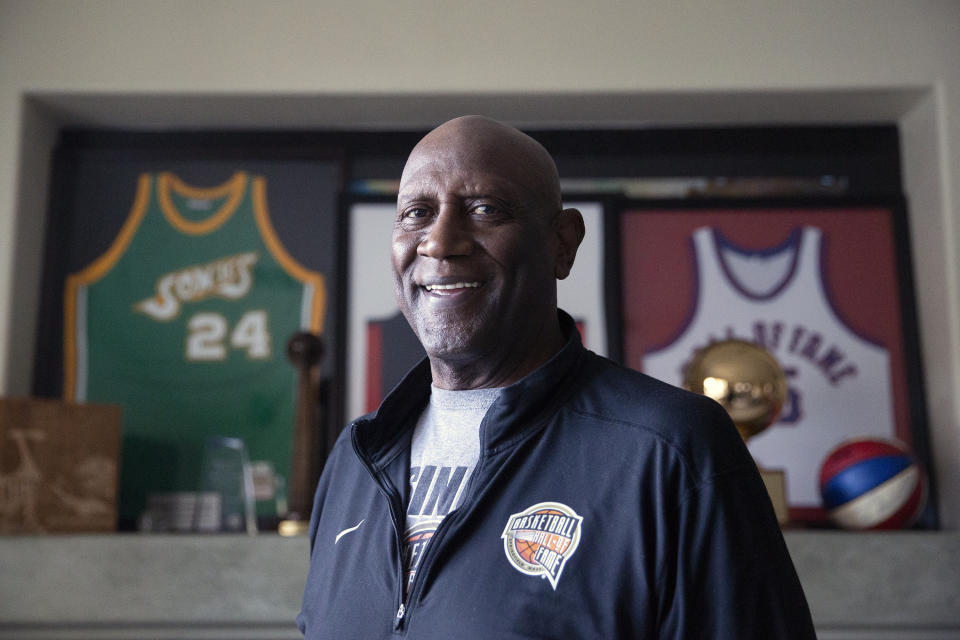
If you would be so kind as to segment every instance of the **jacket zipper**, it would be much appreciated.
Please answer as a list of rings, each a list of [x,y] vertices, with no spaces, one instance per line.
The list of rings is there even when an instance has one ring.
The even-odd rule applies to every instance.
[[[474,502],[472,492],[486,460],[486,456],[483,446],[476,466],[465,488],[465,496],[471,504],[464,503],[441,521],[425,552],[421,566],[417,571],[405,602],[403,589],[404,579],[403,552],[401,519],[403,516],[398,493],[387,486],[373,469],[372,465],[357,443],[356,434],[356,422],[350,438],[355,452],[389,504],[395,532],[395,540],[398,560],[397,601],[398,605],[394,618],[394,631],[400,631],[408,623],[411,612],[407,603],[413,603],[419,596],[424,576],[431,567],[433,558],[436,554],[444,533],[465,511]],[[481,423],[481,435],[484,431],[484,423]]]
[[[404,576],[402,538],[400,523],[399,495],[393,488],[383,481],[378,473],[374,471],[371,462],[358,445],[356,435],[357,422],[352,425],[351,441],[354,451],[388,503],[395,534],[395,546],[397,558],[397,580],[396,599],[398,607],[394,617],[394,631],[402,629],[406,611],[403,594],[403,580]]]
[[[421,565],[417,570],[407,598],[407,603],[413,603],[419,596],[424,577],[431,566],[433,557],[442,540],[444,532],[451,526],[451,521],[456,518],[460,510],[458,509],[441,520],[425,551]],[[410,612],[401,604],[401,609],[398,613],[398,621]]]
[[[482,450],[480,458],[465,488],[465,499],[470,501],[463,503],[456,509],[443,518],[439,524],[427,547],[420,567],[416,573],[407,598],[407,603],[412,603],[419,597],[424,577],[432,567],[432,562],[447,530],[455,524],[474,503],[472,489],[480,474],[486,456]],[[398,625],[405,616],[409,616],[409,607],[402,604],[398,614]]]

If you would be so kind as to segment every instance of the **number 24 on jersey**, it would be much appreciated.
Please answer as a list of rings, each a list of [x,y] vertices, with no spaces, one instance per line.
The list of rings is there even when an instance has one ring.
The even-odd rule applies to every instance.
[[[212,312],[203,312],[195,314],[188,322],[188,332],[186,340],[186,359],[193,362],[220,361],[226,359],[228,348],[245,350],[248,359],[267,359],[271,357],[271,339],[268,323],[268,313],[264,310],[250,310],[245,313],[231,330],[227,319],[223,314]]]

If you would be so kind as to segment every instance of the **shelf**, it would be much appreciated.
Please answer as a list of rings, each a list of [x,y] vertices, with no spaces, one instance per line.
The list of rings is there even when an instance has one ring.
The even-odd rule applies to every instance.
[[[0,638],[35,639],[190,638],[221,639],[300,638],[294,624],[309,561],[306,537],[285,538],[275,535],[225,536],[115,534],[91,536],[0,537]],[[924,532],[868,533],[787,531],[786,539],[806,592],[821,640],[852,638],[934,640],[960,637],[960,534]]]

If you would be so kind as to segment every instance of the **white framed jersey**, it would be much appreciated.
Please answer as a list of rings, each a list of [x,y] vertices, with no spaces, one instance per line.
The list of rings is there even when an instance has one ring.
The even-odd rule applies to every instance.
[[[831,307],[820,271],[821,230],[809,226],[795,228],[783,244],[764,251],[747,251],[732,244],[714,227],[702,227],[693,232],[693,248],[700,291],[690,321],[673,342],[644,356],[643,372],[680,386],[684,367],[694,353],[712,342],[728,338],[745,339],[764,346],[779,361],[788,378],[788,400],[778,421],[747,444],[760,466],[786,470],[787,492],[792,504],[813,507],[820,502],[816,467],[809,460],[822,460],[838,442],[869,432],[891,437],[895,435],[888,349],[865,339],[846,326]]]
[[[910,321],[909,271],[902,263],[901,211],[893,206],[815,201],[779,204],[716,201],[690,204],[626,203],[620,214],[620,314],[623,324],[623,358],[627,365],[680,387],[684,366],[699,349],[718,339],[738,338],[764,345],[784,368],[789,384],[788,399],[778,421],[747,444],[760,467],[785,470],[787,500],[794,522],[819,522],[827,519],[821,505],[818,476],[820,466],[832,447],[851,437],[897,438],[912,447],[917,443],[921,460],[926,455],[922,416],[922,384],[913,372],[918,365],[914,333],[907,334]]]
[[[211,434],[243,437],[253,459],[269,460],[284,474],[290,465],[295,399],[295,371],[285,357],[287,338],[298,329],[322,333],[327,295],[323,274],[302,267],[288,252],[275,233],[267,205],[267,179],[238,170],[224,184],[203,188],[190,185],[168,171],[140,175],[133,207],[110,248],[85,268],[67,277],[64,301],[64,396],[70,400],[121,404],[124,418],[120,508],[121,519],[135,519],[150,492],[194,490],[197,486],[203,440]]]

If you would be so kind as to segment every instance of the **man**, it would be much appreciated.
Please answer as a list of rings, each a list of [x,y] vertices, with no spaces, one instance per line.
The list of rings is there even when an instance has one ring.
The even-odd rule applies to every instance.
[[[556,308],[556,280],[568,276],[585,229],[579,213],[562,207],[556,167],[546,150],[519,130],[473,115],[449,121],[428,134],[412,151],[402,174],[393,239],[393,260],[398,304],[429,355],[384,401],[377,412],[355,421],[341,436],[319,481],[310,529],[311,562],[299,624],[307,638],[813,638],[810,614],[757,469],[724,411],[714,402],[625,369],[584,349],[570,317]]]

